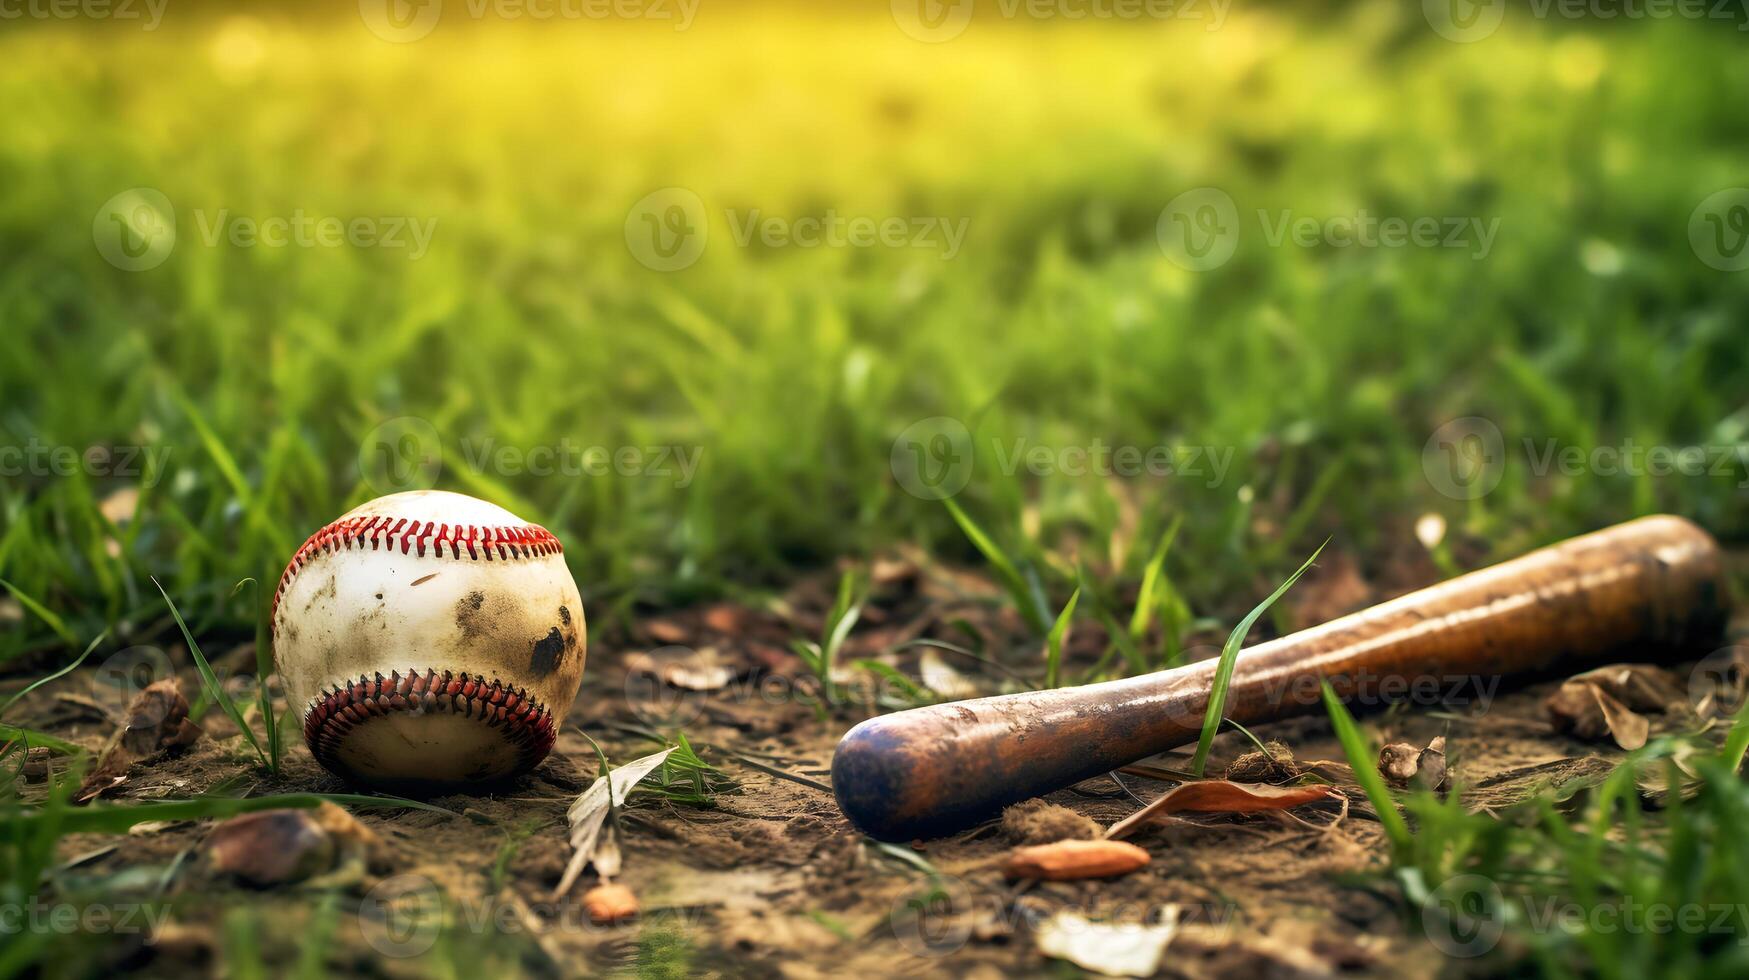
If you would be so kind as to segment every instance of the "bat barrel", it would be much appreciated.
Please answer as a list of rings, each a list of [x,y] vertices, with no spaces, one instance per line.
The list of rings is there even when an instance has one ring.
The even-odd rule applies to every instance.
[[[1573,539],[1240,652],[1224,714],[1247,725],[1319,710],[1324,679],[1345,699],[1378,704],[1470,682],[1485,698],[1502,678],[1592,663],[1612,652],[1633,646],[1636,656],[1681,650],[1719,636],[1730,607],[1719,546],[1707,533],[1682,518],[1654,515]],[[881,840],[908,840],[949,834],[993,815],[1006,805],[1052,791],[1197,739],[1216,666],[1212,660],[1146,675],[1074,688],[1030,692],[928,706],[870,719],[847,732],[833,757],[832,784],[841,810],[862,831]]]

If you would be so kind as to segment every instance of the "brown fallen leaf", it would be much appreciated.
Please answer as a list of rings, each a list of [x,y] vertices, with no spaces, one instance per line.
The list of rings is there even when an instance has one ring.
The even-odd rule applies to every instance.
[[[369,864],[381,865],[383,846],[381,839],[340,806],[325,801],[316,809],[285,809],[261,811],[232,817],[213,828],[204,845],[208,867],[217,874],[234,876],[257,887],[271,887],[327,876],[339,880],[355,880]]]
[[[752,621],[753,611],[745,607],[729,603],[718,603],[706,609],[703,615],[703,624],[713,631],[726,634],[739,634],[747,631]]]
[[[640,911],[635,894],[626,886],[619,884],[601,884],[587,891],[583,897],[583,906],[591,921],[598,925],[607,925],[635,918]]]
[[[657,619],[650,619],[643,623],[645,630],[653,640],[661,644],[678,645],[686,643],[691,637],[690,631],[684,626],[671,620]]]
[[[1263,784],[1246,784],[1220,780],[1202,780],[1184,783],[1168,791],[1136,813],[1113,825],[1106,833],[1107,839],[1118,839],[1145,823],[1173,813],[1193,812],[1248,813],[1287,809],[1341,795],[1334,787],[1326,784],[1310,784],[1286,787]]]
[[[1598,704],[1608,728],[1617,744],[1624,750],[1633,751],[1646,745],[1650,731],[1650,724],[1643,716],[1639,715],[1598,686],[1592,686],[1592,693]]]
[[[1145,866],[1151,861],[1148,852],[1132,844],[1116,840],[1072,840],[1015,848],[1004,861],[1004,873],[1011,878],[1058,880],[1072,880],[1121,876]]]
[[[1412,784],[1436,791],[1445,788],[1447,774],[1444,736],[1435,737],[1424,750],[1408,743],[1393,743],[1385,745],[1381,751],[1378,766],[1380,773],[1393,785],[1402,788]]]
[[[1545,699],[1544,705],[1556,730],[1568,732],[1581,739],[1598,741],[1610,736],[1621,748],[1631,751],[1644,745],[1650,733],[1650,723],[1607,692],[1597,679],[1583,674],[1564,682],[1556,692]]]
[[[1634,711],[1664,713],[1687,704],[1687,693],[1683,683],[1671,671],[1649,664],[1616,664],[1598,668],[1575,676],[1572,680],[1586,680],[1597,685],[1614,698]]]
[[[83,804],[125,781],[128,771],[133,764],[151,761],[164,752],[185,747],[199,738],[203,731],[188,719],[188,705],[174,677],[157,681],[145,688],[130,702],[125,723],[111,738],[100,753],[97,763],[83,781],[73,801]]]
[[[626,655],[624,662],[628,671],[652,676],[674,688],[699,692],[715,691],[727,686],[737,673],[736,669],[726,662],[717,647],[705,647],[696,651],[680,647],[671,647],[645,653],[639,652]]]
[[[257,886],[266,887],[304,880],[330,868],[335,860],[336,845],[331,836],[301,810],[285,809],[244,814],[218,824],[206,840],[206,856],[209,867],[218,874],[230,875]]]

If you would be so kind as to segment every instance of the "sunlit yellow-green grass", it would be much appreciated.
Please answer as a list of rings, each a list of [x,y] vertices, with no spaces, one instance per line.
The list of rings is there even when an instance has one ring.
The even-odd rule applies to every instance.
[[[1166,522],[1186,517],[1167,569],[1197,609],[1232,607],[1231,586],[1284,572],[1326,535],[1372,550],[1395,516],[1436,512],[1503,551],[1659,508],[1683,511],[1726,533],[1749,527],[1740,460],[1709,476],[1534,473],[1523,446],[1740,445],[1749,426],[1743,280],[1699,261],[1688,237],[1691,214],[1709,193],[1747,182],[1741,35],[1719,26],[1662,22],[1608,30],[1514,21],[1483,43],[1451,44],[1428,30],[1415,5],[1371,2],[1314,15],[1234,10],[1224,24],[1040,24],[984,19],[949,44],[921,45],[877,13],[705,10],[685,33],[660,25],[449,23],[414,44],[385,44],[353,16],[291,20],[195,15],[148,32],[46,24],[0,34],[0,392],[0,445],[152,448],[164,467],[118,480],[99,467],[15,466],[0,485],[0,574],[83,641],[106,624],[156,622],[154,574],[205,624],[248,622],[247,575],[270,581],[305,533],[385,487],[369,475],[383,425],[436,433],[435,485],[494,498],[559,533],[594,609],[766,582],[795,567],[911,541],[971,554],[939,503],[907,494],[891,470],[895,438],[916,420],[945,415],[968,425],[978,455],[960,502],[1064,598],[1078,561],[1112,592],[1135,579]],[[1359,214],[1498,222],[1490,249],[1270,244],[1264,230],[1283,213],[1318,221]],[[960,246],[811,247],[736,238],[753,216],[933,219],[965,229]],[[1232,460],[1222,473],[1114,479],[1015,464],[1015,447],[1205,447]],[[1442,423],[1484,416],[1507,440],[1500,487],[1472,501],[1444,496],[1425,474],[1422,450]],[[1175,196],[1208,186],[1231,196],[1243,228],[1231,262],[1188,271],[1161,250],[1155,224]],[[116,193],[161,191],[177,218],[175,247],[155,269],[118,270],[95,247],[93,222]],[[637,202],[665,187],[689,190],[703,204],[708,244],[689,268],[658,272],[634,255]],[[695,474],[530,475],[487,449],[675,447],[699,460]],[[236,244],[235,222],[324,217],[429,228],[427,248]],[[62,641],[33,613],[3,652]],[[108,509],[99,502],[142,483],[139,502]]]

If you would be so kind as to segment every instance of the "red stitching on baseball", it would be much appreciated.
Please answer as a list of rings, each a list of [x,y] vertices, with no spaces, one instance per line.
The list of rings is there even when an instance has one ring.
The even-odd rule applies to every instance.
[[[561,554],[563,549],[557,538],[539,525],[512,527],[442,524],[379,516],[362,516],[338,520],[315,532],[297,551],[282,574],[269,614],[276,618],[277,606],[298,571],[318,555],[350,548],[377,550],[398,547],[402,554],[416,552],[417,557],[426,557],[428,542],[433,556],[472,560],[503,561]]]
[[[327,690],[316,698],[304,718],[304,737],[312,753],[323,766],[332,770],[341,769],[336,753],[345,736],[372,719],[402,712],[417,714],[452,712],[484,722],[488,727],[500,729],[505,741],[518,751],[518,770],[525,771],[542,761],[556,742],[556,726],[548,708],[523,688],[507,688],[495,679],[488,684],[482,677],[427,670],[422,674],[411,670],[404,676],[397,671],[385,678],[379,672]]]

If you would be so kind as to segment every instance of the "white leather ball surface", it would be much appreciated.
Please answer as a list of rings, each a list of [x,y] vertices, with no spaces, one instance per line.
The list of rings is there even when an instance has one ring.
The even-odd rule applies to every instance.
[[[458,787],[500,780],[530,770],[544,758],[580,684],[586,653],[585,620],[579,593],[554,536],[485,501],[447,491],[415,491],[373,499],[311,536],[282,575],[272,614],[273,643],[278,670],[312,752],[325,767],[354,782],[390,786],[416,784]]]

